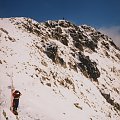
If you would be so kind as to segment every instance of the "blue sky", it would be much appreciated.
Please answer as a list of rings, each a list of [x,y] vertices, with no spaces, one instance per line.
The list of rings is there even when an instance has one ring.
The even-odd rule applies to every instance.
[[[55,20],[64,18],[73,22],[77,24],[88,24],[97,27],[108,26],[115,26],[120,25],[120,0],[0,0],[0,17],[9,17],[24,16],[32,18],[38,21]]]
[[[117,29],[120,25],[120,0],[0,0],[0,16],[1,18],[8,17],[29,17],[34,19],[38,21],[38,22],[43,21],[50,20],[54,20],[63,19],[63,17],[68,20],[78,25],[85,24],[90,25],[97,28],[103,28],[104,26],[104,30],[113,28],[117,27]],[[120,33],[120,27],[117,32]]]

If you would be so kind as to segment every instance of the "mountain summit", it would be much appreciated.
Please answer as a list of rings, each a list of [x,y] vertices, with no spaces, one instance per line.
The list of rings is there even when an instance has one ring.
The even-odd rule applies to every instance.
[[[39,23],[31,19],[27,18],[1,18],[0,21],[0,112],[1,120],[5,120],[3,115],[3,111],[5,112],[9,119],[14,120],[16,119],[9,109],[11,104],[11,80],[13,80],[14,87],[22,93],[18,110],[18,115],[20,120],[103,120],[120,120],[120,50],[109,37],[103,34],[90,26],[84,25],[78,26],[68,21],[64,20],[50,21]]]

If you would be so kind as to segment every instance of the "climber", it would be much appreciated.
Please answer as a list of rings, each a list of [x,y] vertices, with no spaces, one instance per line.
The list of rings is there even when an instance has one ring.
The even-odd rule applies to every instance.
[[[15,92],[14,90],[12,94],[13,98],[13,113],[16,115],[18,115],[17,110],[19,103],[19,99],[22,94],[17,90],[15,90]]]

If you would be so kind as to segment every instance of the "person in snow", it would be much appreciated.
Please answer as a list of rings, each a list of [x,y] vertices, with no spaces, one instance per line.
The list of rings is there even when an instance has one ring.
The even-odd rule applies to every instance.
[[[17,90],[13,91],[13,95],[12,93],[13,97],[13,113],[17,114],[17,110],[19,103],[19,99],[22,94]]]

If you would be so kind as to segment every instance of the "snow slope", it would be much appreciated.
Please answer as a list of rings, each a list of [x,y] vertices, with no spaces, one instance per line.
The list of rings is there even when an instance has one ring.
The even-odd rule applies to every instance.
[[[120,51],[118,47],[114,44],[112,40],[105,35],[99,32],[95,29],[87,25],[77,26],[73,24],[68,21],[63,20],[55,21],[48,21],[43,23],[39,23],[31,19],[25,18],[5,18],[0,20],[0,108],[1,120],[4,120],[3,111],[5,111],[9,119],[16,119],[14,115],[9,110],[11,103],[11,79],[13,79],[13,83],[16,90],[17,88],[22,94],[20,100],[20,104],[18,110],[20,120],[102,120],[120,120]]]

